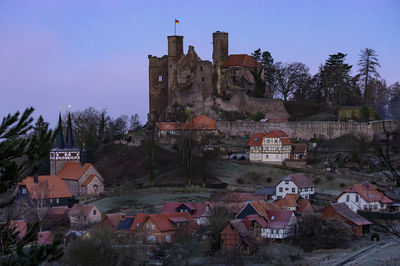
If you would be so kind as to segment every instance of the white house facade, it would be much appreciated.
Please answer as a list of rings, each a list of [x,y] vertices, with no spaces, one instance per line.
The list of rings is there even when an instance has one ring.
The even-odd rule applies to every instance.
[[[259,133],[254,134],[250,139],[249,143],[250,149],[250,153],[249,158],[251,162],[277,163],[281,163],[286,159],[290,158],[292,148],[291,147],[292,143],[288,136],[284,131],[280,130],[276,130],[268,133],[267,132]]]
[[[315,191],[315,185],[303,174],[289,174],[288,176],[284,177],[276,187],[276,191],[274,199],[279,199],[283,198],[288,194],[299,194],[301,198],[309,199],[313,199]]]

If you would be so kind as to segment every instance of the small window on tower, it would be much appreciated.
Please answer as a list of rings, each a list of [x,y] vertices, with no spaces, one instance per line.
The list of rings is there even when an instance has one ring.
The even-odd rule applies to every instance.
[[[202,77],[202,82],[204,82],[204,77]]]
[[[162,82],[163,78],[161,74],[158,78],[159,82]]]
[[[200,71],[203,71],[203,67],[201,65],[200,67]]]

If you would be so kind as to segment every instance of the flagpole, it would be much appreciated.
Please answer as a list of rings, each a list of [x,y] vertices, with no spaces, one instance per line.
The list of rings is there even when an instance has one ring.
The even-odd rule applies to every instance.
[[[176,18],[174,21],[174,34],[176,37],[176,26],[177,22],[176,24]]]

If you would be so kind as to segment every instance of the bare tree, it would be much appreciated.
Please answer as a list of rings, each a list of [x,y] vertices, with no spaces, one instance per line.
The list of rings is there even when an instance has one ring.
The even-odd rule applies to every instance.
[[[277,91],[281,94],[285,101],[297,90],[301,88],[302,84],[307,83],[304,81],[310,79],[309,68],[302,63],[298,62],[293,63],[289,64],[283,64],[279,62],[274,65],[277,85]]]

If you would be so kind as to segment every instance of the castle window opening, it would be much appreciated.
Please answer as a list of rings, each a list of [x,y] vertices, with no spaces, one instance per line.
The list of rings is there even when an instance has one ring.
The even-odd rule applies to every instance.
[[[202,77],[202,82],[204,82],[204,77]]]
[[[158,78],[158,81],[161,82],[162,82],[163,78],[161,74]]]
[[[200,67],[200,71],[203,71],[203,67],[201,65]]]

